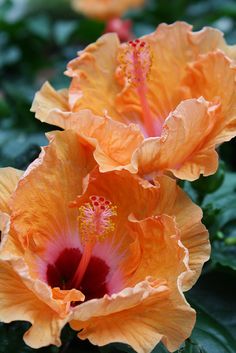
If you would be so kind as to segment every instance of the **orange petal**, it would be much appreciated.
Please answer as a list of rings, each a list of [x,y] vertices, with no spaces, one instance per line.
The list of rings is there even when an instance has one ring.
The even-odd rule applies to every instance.
[[[9,167],[5,168],[1,168],[0,171],[0,211],[10,214],[11,212],[9,204],[9,202],[11,195],[14,191],[21,176],[22,176],[23,172],[19,170]]]
[[[138,265],[133,274],[129,274],[127,280],[127,287],[144,280],[148,273],[152,278],[167,280],[168,285],[175,284],[178,277],[184,277],[190,271],[188,266],[189,256],[187,248],[184,247],[180,239],[180,233],[173,218],[165,215],[150,217],[144,220],[140,221],[134,219],[129,223],[129,228],[134,235],[135,243],[138,244],[138,250],[135,245],[133,257],[137,257],[136,252],[140,253],[140,257]],[[130,266],[124,262],[124,268],[126,269]],[[131,262],[131,255],[127,261]]]
[[[76,210],[69,208],[69,203],[74,200],[76,196],[82,192],[84,178],[93,167],[95,163],[91,153],[86,147],[79,143],[77,134],[72,131],[67,131],[63,132],[55,132],[48,147],[43,148],[41,155],[31,164],[18,184],[16,191],[13,196],[13,213],[12,217],[13,225],[23,245],[30,248],[34,253],[42,251],[47,248],[48,241],[55,242],[56,238],[60,243],[73,241],[77,238],[77,214]]]
[[[212,106],[203,99],[191,99],[181,102],[174,112],[169,115],[164,125],[161,138],[150,138],[145,140],[141,146],[136,152],[134,156],[134,162],[138,164],[140,173],[145,174],[158,172],[159,173],[169,170],[178,178],[186,180],[195,180],[202,174],[206,176],[212,174],[216,171],[218,164],[218,157],[215,151],[216,143],[212,143],[210,137],[215,128],[221,122],[222,116],[218,105]]]
[[[103,116],[106,111],[114,120],[122,121],[123,119],[117,112],[115,104],[115,99],[120,89],[119,86],[114,77],[117,64],[117,59],[119,43],[119,40],[116,34],[107,34],[99,38],[95,43],[90,45],[83,51],[78,53],[79,57],[73,60],[68,64],[67,75],[73,77],[73,79],[69,91],[69,95],[71,110],[76,111],[83,109],[91,109],[94,114],[102,115]]]
[[[161,339],[170,351],[174,351],[191,333],[195,320],[195,313],[186,302],[184,298],[179,292],[177,288],[171,290],[162,282],[151,283],[147,280],[138,284],[133,288],[126,288],[121,292],[110,297],[106,296],[99,300],[95,300],[84,303],[75,309],[73,319],[71,323],[72,328],[83,331],[78,335],[82,339],[89,339],[93,344],[100,345],[104,345],[113,342],[122,342],[130,345],[139,353],[150,353]]]
[[[95,148],[94,156],[102,172],[125,169],[131,172],[137,172],[137,169],[130,162],[133,153],[143,140],[143,136],[138,127],[138,126],[131,124],[127,126],[113,120],[108,117],[96,116],[89,110],[82,110],[78,112],[68,112],[68,107],[60,105],[61,97],[61,93],[55,91],[47,82],[36,95],[32,108],[32,110],[36,112],[36,117],[40,120],[47,123],[59,126],[65,129],[71,129],[75,131],[86,140],[89,144]]]
[[[53,298],[62,300],[64,303],[68,303],[69,301],[69,304],[74,301],[84,301],[85,297],[81,292],[75,289],[69,290],[61,290],[61,289],[57,287],[53,287],[55,288],[52,288]]]
[[[11,227],[10,219],[9,215],[4,213],[0,212],[0,259],[3,260],[8,260],[12,258],[13,257],[19,257],[23,256],[23,250],[19,241],[18,240],[14,231]]]
[[[100,174],[95,170],[91,175],[83,195],[78,200],[82,204],[87,201],[90,195],[100,195],[111,201],[113,205],[118,206],[116,220],[117,230],[112,241],[115,247],[119,246],[121,252],[127,250],[133,240],[133,236],[127,230],[127,219],[131,214],[138,220],[144,220],[149,217],[167,215],[175,217],[177,230],[179,231],[180,240],[189,252],[189,266],[191,271],[191,276],[186,277],[183,284],[184,289],[189,289],[196,281],[199,276],[203,264],[209,257],[210,248],[209,244],[208,233],[205,227],[201,222],[202,216],[202,212],[200,208],[194,204],[182,190],[176,186],[176,181],[165,176],[157,178],[155,186],[127,172],[111,173],[113,172]],[[140,248],[136,248],[137,259],[134,255],[125,270],[125,273],[131,273],[140,259]]]
[[[32,104],[31,111],[36,113],[35,115],[39,120],[43,122],[47,122],[54,125],[62,126],[56,122],[52,119],[48,119],[49,112],[53,110],[68,111],[70,110],[68,102],[68,91],[66,90],[55,91],[51,85],[47,81],[42,87],[40,91],[36,93]]]
[[[2,249],[4,248],[6,241],[10,228],[10,219],[9,215],[2,212],[0,212],[0,255],[2,255]]]
[[[159,201],[156,207],[156,213],[160,215],[164,213],[175,218],[175,221],[180,235],[180,239],[186,249],[188,249],[189,255],[189,260],[188,264],[191,271],[184,279],[182,284],[183,290],[189,290],[197,280],[201,272],[203,264],[209,259],[210,251],[210,247],[208,231],[201,222],[202,216],[203,216],[201,208],[194,204],[184,191],[176,185],[176,182],[172,179],[164,176],[156,178],[156,182],[160,189],[165,191],[160,193]]]
[[[102,20],[105,20],[116,17],[120,17],[124,12],[130,8],[139,6],[139,5],[143,4],[144,0],[102,0],[96,1],[98,0],[73,0],[72,3],[74,9],[80,12],[89,17]]]
[[[62,328],[68,319],[62,318],[54,311],[24,284],[21,278],[13,269],[9,263],[1,261],[0,272],[0,298],[1,302],[0,311],[0,321],[8,323],[15,320],[25,320],[31,322],[32,324],[31,328],[24,334],[24,341],[33,348],[37,348],[51,344],[59,346],[61,345],[60,334]]]
[[[220,102],[221,106],[221,119],[217,119],[213,129],[208,139],[208,145],[216,145],[229,140],[236,135],[236,112],[235,108],[236,96],[236,65],[220,51],[210,53],[203,55],[195,62],[189,66],[185,77],[183,81],[183,85],[186,85],[186,90],[189,90],[189,96],[198,98],[199,96],[203,96],[207,101]]]
[[[216,51],[218,49],[222,50],[229,58],[234,59],[236,58],[236,45],[228,45],[225,40],[224,37],[224,33],[219,30],[215,28],[209,27],[204,27],[203,29],[197,32],[192,32],[188,33],[188,38],[192,45],[199,48],[199,54],[203,54]]]

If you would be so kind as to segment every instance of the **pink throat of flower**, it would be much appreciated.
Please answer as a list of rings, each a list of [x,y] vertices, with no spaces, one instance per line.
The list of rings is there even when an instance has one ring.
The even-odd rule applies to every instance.
[[[130,85],[133,85],[136,89],[139,99],[142,110],[143,122],[144,128],[148,136],[160,136],[162,129],[162,122],[154,118],[149,105],[147,97],[148,91],[147,81],[149,80],[150,73],[152,65],[152,57],[150,45],[147,42],[136,39],[125,44],[118,59],[120,63],[121,70],[122,70]]]
[[[97,241],[101,242],[114,231],[115,227],[112,217],[117,216],[116,207],[112,205],[110,201],[101,196],[92,195],[89,202],[79,207],[79,217],[78,215],[79,230],[81,241],[83,248],[82,252],[78,249],[65,249],[59,256],[54,264],[55,265],[48,265],[47,272],[47,279],[49,284],[53,287],[57,286],[63,289],[70,289],[74,288],[78,289],[84,293],[87,299],[89,298],[102,296],[107,293],[106,278],[109,272],[109,268],[105,261],[93,255],[93,250]],[[78,207],[77,200],[71,204],[71,207]],[[94,283],[94,278],[101,279],[101,283]],[[89,283],[89,279],[91,281],[92,287]]]

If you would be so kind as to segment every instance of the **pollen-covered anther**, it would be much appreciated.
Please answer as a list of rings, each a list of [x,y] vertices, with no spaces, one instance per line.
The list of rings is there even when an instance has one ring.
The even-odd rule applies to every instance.
[[[101,196],[92,195],[89,202],[83,205],[79,209],[79,214],[78,218],[81,241],[84,242],[95,242],[96,240],[101,241],[105,239],[109,234],[115,230],[115,224],[111,218],[117,215],[116,209],[117,207],[112,205],[110,201],[105,198]]]
[[[123,45],[121,51],[119,55],[118,60],[120,64],[120,67],[123,73],[128,80],[130,84],[139,85],[143,83],[148,79],[152,64],[152,56],[150,46],[147,42],[137,39],[133,41],[130,41],[126,44]]]

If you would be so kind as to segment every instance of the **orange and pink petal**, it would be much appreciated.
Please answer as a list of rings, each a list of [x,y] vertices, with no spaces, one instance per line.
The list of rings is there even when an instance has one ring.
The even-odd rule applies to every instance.
[[[185,338],[189,337],[195,321],[195,313],[186,302],[184,298],[179,292],[177,288],[171,289],[167,287],[165,282],[160,281],[152,282],[149,279],[139,283],[134,288],[127,288],[111,297],[107,296],[99,300],[95,300],[90,303],[88,302],[83,304],[75,310],[73,320],[70,324],[76,330],[83,330],[78,334],[81,339],[88,339],[94,344],[99,345],[103,345],[114,342],[120,342],[128,344],[139,353],[150,353],[161,339],[169,350],[173,351],[178,348]]]

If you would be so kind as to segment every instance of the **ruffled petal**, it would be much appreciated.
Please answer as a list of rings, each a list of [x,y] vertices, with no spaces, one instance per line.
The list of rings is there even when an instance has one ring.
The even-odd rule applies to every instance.
[[[102,172],[125,169],[133,173],[138,171],[130,162],[133,153],[143,140],[143,136],[138,126],[132,124],[126,125],[115,121],[105,116],[95,116],[90,110],[82,110],[79,112],[69,112],[67,107],[61,105],[61,93],[55,91],[47,82],[36,95],[32,108],[36,113],[36,117],[40,120],[60,127],[64,129],[71,129],[75,131],[86,140],[89,144],[95,148],[94,156]]]
[[[194,204],[184,191],[176,185],[176,182],[172,179],[164,176],[156,178],[155,182],[163,192],[160,192],[160,196],[155,210],[156,214],[162,214],[164,213],[174,218],[179,232],[181,242],[188,251],[189,255],[188,265],[191,271],[184,278],[182,284],[182,289],[186,291],[192,287],[200,275],[204,263],[209,259],[210,253],[210,248],[209,235],[207,229],[201,222],[202,216],[203,216],[201,208]]]
[[[29,167],[18,184],[16,191],[12,197],[13,203],[12,224],[23,246],[31,250],[34,255],[42,256],[47,251],[53,261],[52,257],[57,255],[59,250],[78,243],[79,239],[78,234],[77,211],[68,207],[78,194],[82,193],[83,185],[83,179],[95,165],[91,152],[86,145],[80,144],[76,133],[71,131],[53,133],[49,146],[44,148],[39,157]],[[51,249],[47,247],[51,243]]]
[[[52,290],[54,300],[55,299],[59,299],[63,301],[63,303],[69,303],[77,301],[84,301],[85,297],[81,292],[75,289],[67,290],[62,290],[58,287],[54,287]]]
[[[115,219],[117,232],[114,235],[111,242],[115,248],[119,247],[121,253],[125,252],[134,240],[131,232],[127,232],[127,220],[130,214],[139,221],[144,220],[149,217],[167,215],[175,218],[177,230],[181,241],[189,252],[189,266],[191,273],[184,279],[183,286],[185,290],[189,289],[196,281],[199,276],[204,262],[208,260],[210,251],[209,239],[207,230],[201,222],[202,216],[202,212],[200,208],[194,204],[182,190],[177,187],[175,180],[165,176],[156,179],[156,185],[151,184],[144,180],[127,172],[113,172],[101,174],[95,170],[90,176],[86,188],[82,196],[78,198],[78,206],[86,202],[92,194],[102,196],[111,201],[113,205],[117,206],[117,215]],[[126,275],[132,272],[140,259],[140,250],[139,243],[135,249],[137,257],[133,256],[126,268]]]
[[[24,334],[24,341],[33,348],[37,348],[51,344],[59,346],[61,345],[60,336],[61,330],[68,319],[61,317],[53,310],[24,284],[21,277],[14,270],[10,263],[1,260],[0,271],[0,298],[1,302],[0,311],[0,321],[8,323],[15,320],[25,320],[31,322],[32,324],[31,328]]]
[[[73,78],[69,91],[69,97],[71,110],[76,111],[83,109],[91,109],[94,114],[102,115],[103,117],[105,111],[115,120],[122,121],[122,117],[117,112],[115,104],[114,104],[116,96],[119,91],[119,86],[114,76],[117,64],[117,57],[119,44],[119,40],[116,34],[107,34],[99,38],[95,43],[90,45],[83,51],[78,53],[80,56],[73,60],[68,64],[67,75]]]
[[[225,40],[224,37],[224,33],[219,30],[215,28],[209,27],[205,27],[201,30],[196,32],[192,32],[188,33],[188,37],[191,44],[198,48],[199,48],[199,54],[205,54],[209,52],[213,52],[217,50],[218,49],[222,50],[229,58],[234,59],[236,58],[236,45],[228,45]]]
[[[130,345],[139,353],[150,353],[161,339],[170,351],[174,351],[191,333],[195,320],[195,311],[189,307],[184,298],[179,292],[177,288],[173,289],[168,288],[162,281],[151,282],[147,280],[138,284],[133,288],[126,288],[121,292],[110,297],[106,296],[99,300],[88,301],[76,308],[71,325],[76,330],[83,330],[78,334],[81,339],[89,339],[93,344],[104,345],[113,342],[122,342]]]
[[[14,191],[21,176],[22,176],[23,172],[19,170],[9,167],[5,168],[1,168],[0,171],[0,211],[3,212],[10,214],[11,212],[9,203],[11,195]]]
[[[46,122],[50,124],[59,126],[63,128],[65,127],[63,122],[63,126],[61,126],[61,122],[54,121],[54,119],[50,116],[50,112],[57,110],[65,112],[70,110],[68,102],[68,90],[62,90],[58,91],[54,90],[52,86],[46,81],[42,87],[36,94],[32,104],[31,111],[35,113],[36,118],[42,122]]]
[[[185,78],[183,80],[183,85],[186,86],[186,91],[189,90],[189,96],[199,98],[197,97],[202,96],[207,100],[213,102],[219,102],[221,105],[221,119],[218,118],[208,138],[207,145],[211,146],[218,145],[218,144],[229,140],[236,135],[236,110],[235,106],[236,102],[236,67],[235,63],[225,56],[223,52],[218,51],[203,55],[195,62],[189,65]]]
[[[2,253],[2,249],[4,248],[6,241],[10,228],[10,218],[8,214],[1,212],[0,213],[0,254]]]
[[[11,227],[10,217],[8,214],[0,212],[0,259],[3,260],[8,260],[12,258],[17,258],[23,256],[23,250],[21,245],[14,231]]]
[[[180,275],[183,277],[189,274],[186,272],[190,271],[188,264],[189,258],[188,250],[182,245],[180,238],[180,233],[175,222],[174,218],[165,215],[150,217],[144,220],[138,221],[134,219],[130,218],[129,228],[135,240],[135,246],[133,246],[133,254],[128,259],[128,263],[124,263],[124,269],[130,268],[131,258],[133,257],[137,258],[137,253],[140,253],[138,265],[131,274],[129,271],[127,278],[127,286],[133,285],[145,279],[147,272],[152,278],[156,278],[166,280],[169,286],[176,284],[176,280]]]
[[[221,123],[222,116],[220,112],[220,105],[211,105],[202,98],[200,99],[191,99],[181,102],[174,112],[169,115],[164,125],[162,134],[160,138],[150,138],[145,140],[135,154],[133,158],[134,163],[138,163],[140,174],[146,174],[158,172],[159,173],[169,170],[178,178],[186,180],[195,180],[202,174],[206,176],[212,174],[216,171],[218,164],[218,158],[215,150],[216,144],[212,144],[210,140],[211,135],[216,126]]]

